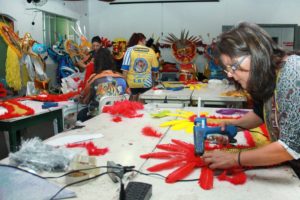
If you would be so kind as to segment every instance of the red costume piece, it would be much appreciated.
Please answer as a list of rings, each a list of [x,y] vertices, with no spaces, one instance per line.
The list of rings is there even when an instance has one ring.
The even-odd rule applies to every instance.
[[[8,111],[1,115],[0,116],[0,120],[13,118],[15,117],[19,117],[23,116],[32,115],[35,113],[33,109],[20,103],[16,100],[14,100],[10,99],[12,100],[8,100],[1,102],[0,103],[0,107],[3,107]]]
[[[56,95],[52,94],[43,93],[36,96],[28,96],[27,98],[31,99],[32,100],[40,101],[45,102],[55,102],[66,101],[78,94],[80,93],[78,92],[68,92],[70,93]]]
[[[162,152],[154,152],[147,154],[142,155],[139,157],[147,159],[151,158],[162,159],[171,159],[167,161],[153,166],[147,169],[148,171],[155,172],[176,167],[178,168],[167,176],[165,181],[168,183],[174,183],[178,181],[183,179],[191,173],[192,173],[195,168],[202,168],[198,183],[201,188],[208,190],[213,188],[213,170],[209,169],[204,163],[201,157],[195,156],[194,151],[194,146],[195,145],[178,140],[173,139],[171,144],[160,144],[156,146],[159,149],[166,150]],[[217,178],[222,181],[228,181],[235,185],[240,184],[245,184],[247,177],[242,169],[234,169],[226,170]],[[226,175],[229,170],[231,172],[231,176]],[[205,149],[208,149],[208,143],[205,144]],[[249,148],[249,146],[246,147]]]
[[[6,97],[7,95],[7,90],[5,89],[3,84],[1,82],[0,84],[0,98]]]
[[[201,38],[194,36],[188,36],[189,32],[185,32],[185,30],[181,32],[181,36],[182,37],[178,38],[173,34],[169,34],[169,36],[167,36],[165,41],[171,44],[172,52],[172,53],[176,60],[180,65],[180,72],[179,79],[180,81],[197,80],[197,68],[195,64],[193,63],[197,55],[197,48],[196,44],[200,42],[201,42]]]

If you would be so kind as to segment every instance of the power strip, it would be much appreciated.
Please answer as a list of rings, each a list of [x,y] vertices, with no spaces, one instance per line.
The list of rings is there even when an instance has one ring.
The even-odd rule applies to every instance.
[[[127,185],[126,190],[125,188],[126,198],[124,199],[129,200],[148,200],[151,198],[152,194],[152,185],[150,184],[145,183],[141,182],[129,182]]]

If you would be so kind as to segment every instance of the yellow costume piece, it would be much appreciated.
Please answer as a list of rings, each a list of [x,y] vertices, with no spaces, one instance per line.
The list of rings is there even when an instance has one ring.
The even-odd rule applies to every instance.
[[[242,91],[231,90],[233,91],[229,91],[221,94],[221,96],[225,96],[236,97],[243,97],[247,96],[246,92]]]
[[[20,68],[19,59],[16,53],[11,47],[10,44],[7,49],[6,69],[6,81],[9,87],[13,88],[16,91],[20,90],[22,86],[21,79]]]
[[[256,128],[250,130],[250,131],[253,139],[257,147],[263,146],[272,142],[263,134],[262,130],[258,127]]]
[[[200,90],[202,88],[207,86],[207,84],[189,84],[186,86],[188,86],[190,90]]]
[[[5,102],[5,104],[12,106],[14,110],[13,111],[11,114],[17,114],[21,116],[28,112],[26,109],[22,108],[15,104],[11,102]]]
[[[171,130],[185,130],[185,132],[189,133],[193,133],[193,130],[194,122],[189,119],[197,114],[191,111],[178,110],[174,113],[168,112],[163,111],[165,112],[165,116],[172,116],[182,118],[184,119],[178,119],[165,122],[161,124],[160,123],[160,127],[164,127],[171,126]],[[204,115],[206,116],[210,113],[206,112],[200,112],[199,114],[203,116]]]
[[[22,67],[22,75],[23,85],[27,85],[27,82],[30,81],[30,77],[29,77],[27,69],[25,64],[23,64]]]
[[[18,36],[7,24],[0,22],[0,35],[8,46],[10,46],[12,50],[16,53],[19,59],[23,56],[22,55],[19,42],[20,42],[20,38]]]

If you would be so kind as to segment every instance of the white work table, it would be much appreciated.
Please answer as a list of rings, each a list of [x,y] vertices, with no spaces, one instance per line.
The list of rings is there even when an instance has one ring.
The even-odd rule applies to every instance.
[[[142,99],[147,103],[179,103],[185,106],[194,105],[198,105],[198,98],[201,97],[201,107],[233,107],[242,108],[243,104],[247,102],[247,97],[226,96],[222,94],[230,91],[234,91],[236,90],[233,85],[223,84],[205,84],[201,83],[201,88],[191,89],[179,82],[174,84],[172,81],[173,86],[184,86],[184,88],[180,90],[176,91],[164,89],[161,84],[156,87],[157,89],[151,89],[140,95],[140,99]]]
[[[158,144],[170,143],[171,139],[179,139],[188,142],[193,143],[193,135],[185,133],[184,131],[174,131],[167,128],[162,128],[158,126],[163,122],[175,119],[175,117],[168,117],[157,119],[152,118],[149,114],[158,112],[158,108],[151,106],[147,106],[144,110],[139,112],[145,115],[141,118],[121,118],[124,120],[119,123],[111,122],[112,116],[104,113],[84,123],[85,127],[62,133],[51,138],[49,140],[69,135],[102,133],[104,137],[92,141],[100,148],[109,147],[109,152],[103,156],[96,157],[98,166],[106,165],[106,161],[113,161],[116,163],[124,165],[135,165],[136,169],[148,173],[147,168],[163,161],[158,159],[150,159],[146,160],[139,157],[142,154],[158,151],[154,148]],[[243,185],[236,186],[226,182],[221,182],[214,178],[214,189],[207,191],[201,189],[197,182],[184,182],[172,184],[168,184],[161,178],[145,176],[137,174],[130,181],[140,181],[151,184],[153,188],[152,200],[161,200],[172,199],[177,200],[186,199],[190,200],[207,199],[214,200],[218,199],[245,200],[259,200],[263,199],[282,200],[293,200],[300,199],[300,182],[294,173],[292,169],[286,166],[280,166],[271,168],[250,170],[246,171],[248,178],[247,182]],[[118,199],[119,191],[119,183],[113,183],[107,175],[101,177],[80,186],[72,186],[68,188],[76,193],[79,200]],[[141,129],[149,125],[165,135],[161,138],[148,137],[141,134]],[[199,178],[201,168],[197,168],[187,179]],[[216,109],[210,108],[201,108],[200,112],[207,111],[212,115]],[[53,181],[61,185],[65,185],[63,177]],[[168,175],[174,169],[157,172],[163,175]],[[188,107],[184,109],[196,112],[197,108]],[[128,176],[126,176],[124,182],[128,182]],[[166,108],[168,110],[174,111],[176,109]],[[105,168],[100,171],[105,172]]]
[[[203,87],[199,90],[194,90],[191,97],[192,105],[197,105],[198,101],[197,103],[199,96],[201,99],[201,106],[204,107],[210,105],[211,107],[215,106],[228,107],[235,107],[242,108],[244,103],[248,102],[246,97],[225,96],[221,94],[223,93],[236,90],[234,89],[236,88],[232,85],[213,85],[207,84],[207,86]]]
[[[191,200],[205,199],[214,200],[224,199],[237,200],[263,200],[267,199],[278,200],[293,200],[300,199],[300,180],[294,172],[289,166],[278,166],[278,167],[255,169],[246,171],[248,178],[245,184],[241,185],[234,185],[225,181],[218,181],[216,177],[214,179],[214,187],[210,190],[204,190],[199,186],[197,181],[189,182],[181,182],[170,184],[166,183],[163,179],[159,178],[139,175],[135,177],[132,181],[138,181],[152,184],[153,189],[152,200],[163,200],[167,199],[178,200],[186,199]],[[171,139],[178,139],[186,142],[193,143],[193,134],[188,134],[183,131],[174,131],[170,129],[167,134],[160,143],[161,144],[171,143]],[[143,168],[143,172],[150,173],[145,169],[168,160],[160,159],[148,159]],[[192,174],[184,179],[198,179],[202,170],[198,167]],[[173,169],[156,172],[165,176],[166,176],[177,168],[171,168]],[[211,114],[216,114],[214,108],[201,108],[201,111],[207,111]],[[188,107],[184,109],[197,113],[197,108]],[[154,151],[164,151],[159,149],[158,149]],[[238,134],[237,138],[242,137]],[[144,153],[148,153],[146,150]]]
[[[187,106],[190,104],[191,96],[193,92],[193,90],[191,90],[188,88],[184,88],[180,90],[176,91],[165,89],[162,88],[163,89],[157,89],[155,90],[151,89],[140,95],[140,99],[141,99],[145,100],[146,103],[154,103],[152,102],[159,103],[179,103],[184,105]],[[161,88],[160,86],[157,86],[157,88]],[[180,84],[178,85],[179,86],[180,86]],[[183,84],[181,84],[182,85],[183,87]]]
[[[10,119],[0,120],[0,131],[8,131],[9,135],[10,145],[10,150],[13,152],[17,150],[20,144],[21,136],[21,134],[17,134],[17,131],[21,130],[28,127],[35,125],[42,122],[49,121],[56,119],[57,119],[58,131],[58,132],[62,132],[63,130],[63,112],[62,107],[59,106],[55,107],[51,107],[46,109],[42,109],[43,102],[27,100],[23,101],[18,102],[29,107],[33,109],[35,114],[31,115],[30,115],[12,118]],[[1,108],[0,113],[6,112],[6,109],[0,107]]]
[[[167,120],[174,119],[174,117],[153,120],[149,113],[152,112],[151,108],[147,108],[142,111],[137,112],[145,115],[141,118],[122,118],[123,121],[118,123],[113,122],[110,114],[103,113],[89,120],[84,123],[85,127],[80,129],[73,130],[59,134],[47,140],[48,141],[70,135],[94,134],[101,133],[104,137],[92,140],[97,147],[102,148],[109,147],[109,152],[102,156],[96,157],[97,161],[97,166],[106,166],[107,161],[113,161],[116,163],[124,165],[134,165],[137,170],[144,164],[145,160],[138,157],[143,152],[151,152],[159,142],[161,138],[151,137],[142,135],[141,129],[149,125],[159,132],[163,134],[167,133],[168,128],[159,128],[159,124]],[[78,197],[74,199],[90,200],[107,199],[118,199],[119,182],[117,185],[111,181],[108,175],[104,175],[97,179],[80,186],[72,186],[68,188],[76,193]],[[64,178],[52,179],[53,182],[63,186],[65,183]],[[101,169],[101,173],[106,172],[106,169]],[[44,175],[49,175],[49,173],[45,173]]]

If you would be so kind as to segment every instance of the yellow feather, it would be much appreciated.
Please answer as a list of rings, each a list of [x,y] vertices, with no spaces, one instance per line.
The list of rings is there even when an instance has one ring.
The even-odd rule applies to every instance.
[[[10,45],[9,45],[7,49],[6,68],[6,81],[9,87],[13,88],[15,91],[19,91],[21,88],[22,87],[21,78],[20,68],[19,59],[16,52],[12,49]]]
[[[183,123],[179,123],[171,127],[172,130],[180,130],[184,129],[189,126],[193,126],[193,122],[181,122]]]
[[[172,126],[179,123],[186,122],[189,120],[171,120],[173,121],[168,121],[161,124],[160,123],[160,127]]]
[[[192,134],[194,130],[194,124],[193,122],[190,126],[186,127],[185,131],[189,134]]]

